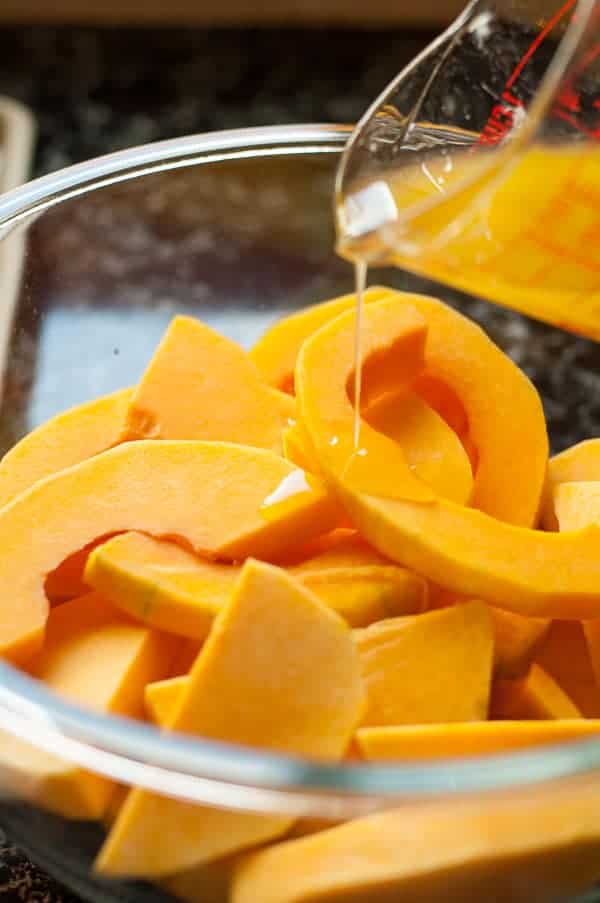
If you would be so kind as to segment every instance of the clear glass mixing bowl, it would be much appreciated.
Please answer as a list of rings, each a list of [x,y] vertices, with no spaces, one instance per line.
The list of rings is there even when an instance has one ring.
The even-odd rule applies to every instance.
[[[31,428],[65,408],[136,382],[172,315],[182,311],[197,315],[232,338],[249,346],[272,320],[294,309],[353,289],[350,266],[335,256],[332,205],[334,171],[349,130],[343,126],[301,125],[224,132],[184,138],[113,154],[39,179],[0,199],[0,237],[9,250],[0,321],[0,349],[4,354],[4,380],[0,435],[3,451]],[[57,698],[23,674],[0,664],[0,730],[126,784],[137,784],[184,800],[257,811],[345,819],[381,808],[454,794],[528,794],[543,781],[543,793],[559,793],[571,779],[600,786],[600,742],[582,742],[529,753],[418,765],[324,765],[177,735],[165,735],[148,725],[86,712]],[[556,448],[583,437],[595,413],[578,397],[576,381],[572,403],[548,375],[546,363],[578,369],[583,379],[599,367],[592,344],[395,270],[375,271],[372,279],[401,288],[434,292],[474,315],[541,385]],[[115,891],[85,877],[90,858],[101,839],[100,829],[69,825],[15,798],[11,772],[0,765],[0,786],[5,800],[0,817],[10,834],[62,880],[92,899],[112,899]]]

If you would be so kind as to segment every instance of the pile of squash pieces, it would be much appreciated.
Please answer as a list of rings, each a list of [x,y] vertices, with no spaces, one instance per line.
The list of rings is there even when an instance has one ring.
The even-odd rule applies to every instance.
[[[600,441],[589,440],[550,459],[542,403],[526,375],[473,323],[436,299],[374,287],[366,293],[363,316],[361,418],[358,445],[353,427],[355,296],[345,296],[298,312],[270,328],[249,354],[191,317],[175,317],[138,385],[54,417],[17,444],[0,463],[0,654],[61,695],[97,711],[147,720],[167,730],[319,760],[420,762],[529,748],[600,735]],[[439,800],[336,824],[204,807],[121,786],[1,734],[0,771],[23,796],[68,818],[104,820],[108,833],[95,865],[101,875],[155,880],[183,899],[213,903],[304,903],[320,901],[556,900],[600,877],[600,787],[588,784],[487,799]]]

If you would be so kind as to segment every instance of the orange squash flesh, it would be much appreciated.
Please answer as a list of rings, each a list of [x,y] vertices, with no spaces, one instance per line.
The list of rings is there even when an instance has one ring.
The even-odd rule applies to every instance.
[[[490,608],[494,631],[494,667],[495,675],[500,678],[515,678],[523,675],[529,667],[537,650],[542,643],[550,628],[551,621],[544,619],[528,618],[500,609]]]
[[[600,524],[600,481],[581,481],[579,482],[556,482],[553,493],[553,511],[560,530],[569,530]],[[592,671],[594,675],[596,695],[600,702],[600,619],[587,620],[582,626]],[[587,459],[592,450],[583,444],[573,449],[571,456],[566,456],[562,463],[562,476],[567,475],[567,469],[574,469],[589,463]],[[593,450],[597,455],[600,445],[594,444]],[[560,475],[560,468],[556,468],[555,476]]]
[[[348,294],[329,301],[313,305],[287,316],[270,327],[249,352],[249,356],[258,369],[264,381],[275,388],[293,392],[294,384],[294,372],[298,353],[305,339],[327,322],[346,310],[356,306],[356,294]],[[364,304],[381,299],[388,294],[389,289],[375,286],[366,290],[363,296]]]
[[[321,570],[307,573],[299,577],[302,584],[339,615],[352,627],[364,627],[382,619],[395,616],[416,614],[426,609],[427,587],[424,580],[406,569],[393,566],[371,566]]]
[[[39,657],[31,664],[30,672],[57,693],[82,706],[109,713],[137,717],[142,715],[145,684],[167,676],[179,643],[172,638],[147,629],[124,618],[97,594],[90,594],[59,606],[50,613],[45,646]],[[114,783],[0,732],[0,760],[5,777],[10,774],[13,788],[35,803],[70,818],[97,819],[102,816],[113,792]]]
[[[99,546],[90,554],[85,573],[87,583],[132,617],[166,631],[202,641],[208,634],[215,617],[230,598],[240,574],[240,566],[204,560],[175,544],[156,540],[138,533],[129,532],[118,536]]]
[[[375,430],[401,446],[409,467],[422,480],[440,494],[466,504],[471,494],[473,482],[471,461],[462,442],[439,414],[416,394],[405,391],[387,393],[374,401],[364,412],[365,421]],[[283,434],[284,453],[287,458],[312,473],[319,474],[319,464],[302,423],[295,421]]]
[[[600,560],[596,554],[600,529],[594,526],[564,534],[545,533],[505,523],[478,510],[464,507],[429,493],[419,495],[416,486],[423,486],[408,469],[400,471],[401,456],[395,456],[395,498],[384,498],[363,490],[357,480],[348,480],[348,470],[331,451],[332,419],[340,440],[338,444],[347,448],[352,442],[353,412],[345,406],[345,396],[324,391],[321,361],[328,358],[331,349],[335,349],[337,366],[343,367],[346,382],[352,371],[352,346],[349,341],[354,317],[346,314],[326,326],[304,344],[297,367],[298,411],[320,461],[322,475],[343,503],[355,528],[374,546],[384,554],[457,593],[485,599],[496,606],[532,617],[600,617]],[[394,300],[369,304],[364,312],[367,328],[375,329],[374,317],[384,305],[389,316],[383,348],[391,347],[395,335],[398,348],[405,333],[410,346],[414,329],[403,297],[397,301],[397,319],[394,326]],[[488,459],[482,453],[475,481],[474,498]],[[362,487],[369,482],[368,450],[363,459]],[[533,483],[540,486],[538,462],[533,452]],[[504,498],[520,495],[509,486],[503,488]],[[500,424],[502,409],[489,408]],[[373,458],[373,467],[378,473],[381,466],[378,457]],[[345,343],[345,355],[340,349],[342,337]],[[522,410],[536,407],[527,402]],[[376,349],[376,341],[372,338],[370,348]],[[513,433],[513,446],[519,438]],[[524,395],[529,397],[528,383]]]
[[[540,903],[570,899],[572,895],[589,887],[600,875],[600,792],[589,781],[562,788],[531,791],[501,800],[443,801],[423,806],[409,805],[356,820],[305,838],[283,842],[243,857],[234,872],[231,903],[421,903],[471,903],[490,900],[514,903]]]
[[[462,507],[441,499],[431,505],[416,505],[410,502],[377,498],[350,492],[342,486],[337,488],[353,523],[373,545],[391,558],[460,593],[484,599],[496,607],[534,618],[600,618],[600,560],[594,556],[600,540],[600,531],[597,527],[557,534],[519,528],[496,520],[478,511]]]
[[[520,680],[510,681],[497,681],[493,687],[491,706],[491,717],[510,720],[578,719],[583,717],[578,708],[556,681],[538,665],[534,663],[526,677]]]
[[[583,529],[589,526],[600,526],[600,481],[578,481],[558,483],[554,490],[554,509],[559,531],[570,531]]]
[[[282,433],[283,455],[298,467],[311,473],[317,474],[319,469],[317,460],[314,453],[311,449],[310,444],[300,423],[293,421]]]
[[[402,307],[415,308],[425,319],[428,332],[423,371],[438,382],[447,386],[461,400],[469,426],[469,436],[478,452],[478,464],[471,504],[499,519],[518,525],[533,526],[536,522],[547,470],[548,442],[543,411],[537,392],[524,374],[485,334],[479,327],[449,307],[434,299],[419,295],[388,291],[383,300],[366,305],[363,319],[365,335],[369,335],[377,315],[373,308],[388,304],[400,314]],[[336,367],[342,367],[349,378],[353,360],[353,344],[344,337],[354,331],[354,312],[350,310],[338,318],[335,327],[328,323],[306,341],[298,358],[304,358],[302,372],[312,369],[312,378],[324,390],[320,375],[327,362],[327,357],[320,357],[322,351],[336,354]],[[367,359],[371,348],[381,351],[393,344],[393,333],[381,331],[379,347],[374,340],[364,351]],[[528,455],[515,455],[515,446],[527,435]],[[311,426],[305,422],[313,444],[315,439]],[[339,346],[346,342],[345,355]],[[300,391],[296,372],[296,392]],[[299,413],[305,421],[305,410]]]
[[[89,592],[90,588],[84,581],[84,571],[90,550],[86,548],[75,552],[70,555],[54,570],[48,574],[45,583],[45,592],[51,604],[67,601]]]
[[[281,432],[295,412],[293,400],[263,383],[256,368],[241,347],[195,319],[180,316],[173,319],[131,400],[122,438],[126,440],[148,438],[214,440],[234,442],[282,453]]]
[[[288,462],[266,451],[228,444],[187,441],[151,441],[124,444],[38,483],[0,512],[0,585],[12,588],[0,609],[0,652],[9,659],[22,661],[39,649],[48,612],[48,602],[44,593],[44,578],[73,550],[81,548],[98,537],[134,529],[164,537],[175,537],[207,556],[235,559],[251,554],[267,557],[334,527],[337,514],[326,494],[315,489],[299,493],[288,505],[265,518],[261,512],[262,503],[294,469]]]
[[[554,621],[535,655],[535,660],[563,689],[581,712],[585,718],[600,718],[600,690],[595,678],[588,644],[585,637],[582,623],[575,621]]]
[[[300,406],[298,413],[324,472],[334,471],[356,490],[425,502],[436,498],[432,489],[419,480],[410,468],[403,451],[394,441],[362,422],[359,447],[355,448],[353,431],[347,429],[348,423],[353,423],[353,409],[347,390],[351,382],[354,333],[354,319],[344,315],[335,322],[335,331],[327,345],[327,358],[310,353],[307,365],[311,370],[311,379],[319,388],[320,397],[318,403],[320,433],[317,438],[313,429],[305,391],[299,396]],[[412,379],[421,369],[426,335],[426,322],[415,309],[404,306],[399,313],[395,306],[389,307],[385,301],[369,305],[369,317],[362,334],[362,349],[365,361],[377,351],[376,361],[387,376],[394,362],[399,362],[394,375],[397,386],[380,386],[380,392],[400,387]],[[331,331],[327,325],[318,335]],[[304,371],[301,366],[299,372],[303,380]],[[303,349],[310,346],[310,339]]]
[[[356,738],[362,757],[370,761],[397,760],[417,761],[452,757],[494,754],[544,745],[553,745],[575,740],[600,736],[600,720],[587,720],[580,717],[571,720],[508,720],[393,727],[365,727],[357,731]]]
[[[458,436],[434,410],[417,395],[411,392],[391,392],[376,401],[364,412],[364,418],[369,425],[395,442],[402,449],[410,469],[439,495],[449,498],[460,504],[468,503],[473,487],[473,477],[470,460]],[[391,473],[388,478],[393,481]]]
[[[473,602],[413,617],[399,618],[382,621],[354,634],[361,658],[361,666],[369,703],[362,724],[372,726],[482,720],[487,717],[493,658],[493,634],[488,608],[481,603]]]
[[[86,570],[86,581],[115,605],[133,617],[168,632],[201,640],[207,636],[215,617],[228,601],[240,575],[240,566],[204,560],[173,544],[134,533],[125,533],[99,546],[90,554]],[[289,568],[292,573],[352,626],[364,626],[382,617],[421,612],[427,604],[427,585],[423,578],[388,562],[366,546],[349,543]]]
[[[600,481],[600,439],[588,439],[568,448],[550,459],[548,470],[548,477],[541,517],[541,522],[545,529],[552,530],[558,529],[558,522],[556,516],[554,502],[554,494],[560,484],[584,481]]]
[[[412,385],[411,389],[434,410],[463,441],[468,434],[469,425],[464,406],[454,391],[444,383],[425,372],[415,379]]]
[[[38,481],[59,471],[79,463],[111,447],[119,441],[133,389],[125,389],[73,408],[51,419],[31,432],[6,453],[0,463],[0,508]]]
[[[550,628],[551,620],[530,618],[490,606],[489,610],[492,621],[494,636],[494,677],[499,678],[514,678],[523,676],[527,671],[537,650],[543,642]],[[429,608],[442,608],[469,600],[465,597],[458,595],[438,586],[431,586],[429,596]]]
[[[197,867],[179,872],[160,881],[161,885],[178,899],[192,903],[229,903],[229,898],[232,870],[241,854],[232,854]],[[160,727],[166,726],[179,699],[189,681],[188,675],[182,677],[174,678],[147,685],[145,695],[146,707],[149,717]],[[115,810],[115,818],[118,813],[123,799]],[[111,827],[114,818],[106,826]],[[312,822],[308,827],[314,830]],[[304,821],[295,824],[303,825]]]
[[[188,685],[169,722],[169,729],[252,746],[334,760],[342,755],[361,716],[364,704],[358,656],[347,625],[281,569],[250,560],[245,566],[234,597],[221,614],[191,672]],[[96,866],[102,874],[156,876],[190,868],[283,833],[290,826],[289,818],[233,812],[185,804],[134,788],[129,795],[99,855]]]
[[[146,684],[144,694],[144,701],[147,714],[154,723],[161,727],[166,727],[178,703],[189,684],[189,675],[182,675]]]
[[[346,620],[352,627],[363,627],[383,618],[420,613],[426,609],[428,601],[428,587],[426,581],[415,573],[393,565],[355,536],[340,541],[329,550],[320,553],[288,568],[291,573]]]

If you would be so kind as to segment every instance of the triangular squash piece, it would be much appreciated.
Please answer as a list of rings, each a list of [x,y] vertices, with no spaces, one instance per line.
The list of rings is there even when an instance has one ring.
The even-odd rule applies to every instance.
[[[349,629],[341,619],[281,569],[250,560],[245,566],[235,594],[218,618],[190,674],[188,685],[174,710],[168,728],[213,739],[294,754],[334,760],[342,756],[363,711],[364,699],[359,660]],[[285,833],[292,820],[283,816],[264,816],[186,804],[135,788],[129,795],[98,857],[97,868],[102,874],[159,876],[190,868]]]
[[[479,602],[471,602],[415,616],[382,621],[355,633],[368,699],[368,708],[362,724],[372,726],[482,720],[487,716],[493,661],[493,629],[488,607]]]
[[[293,399],[263,383],[255,366],[239,345],[214,331],[200,321],[189,317],[179,316],[173,319],[135,391],[128,410],[123,439],[151,438],[221,440],[264,448],[282,453],[281,432],[295,411]]]

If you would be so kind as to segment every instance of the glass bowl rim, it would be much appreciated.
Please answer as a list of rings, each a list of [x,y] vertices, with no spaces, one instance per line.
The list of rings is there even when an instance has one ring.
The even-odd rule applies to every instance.
[[[600,740],[588,739],[504,754],[406,764],[324,763],[172,733],[167,735],[152,726],[121,717],[94,713],[67,702],[8,664],[0,662],[0,729],[52,754],[108,777],[188,801],[243,810],[340,819],[362,815],[384,806],[448,795],[494,792],[582,775],[600,768]],[[53,205],[118,182],[176,168],[239,159],[332,153],[340,155],[352,127],[343,125],[311,124],[250,128],[206,133],[135,147],[72,166],[30,182],[0,198],[0,239],[29,222]]]

